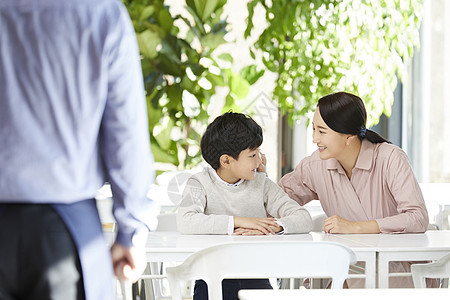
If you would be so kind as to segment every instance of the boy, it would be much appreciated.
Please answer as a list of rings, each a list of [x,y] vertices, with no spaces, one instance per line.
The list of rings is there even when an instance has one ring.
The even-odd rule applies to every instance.
[[[261,127],[253,120],[244,114],[228,112],[215,119],[207,128],[201,140],[201,149],[203,158],[211,166],[200,173],[193,175],[188,181],[178,210],[177,219],[178,230],[184,234],[220,234],[253,235],[284,233],[308,233],[312,228],[312,221],[308,212],[293,200],[289,198],[281,188],[257,170],[262,163],[259,150],[263,140]],[[223,287],[224,299],[237,299],[237,293],[239,289],[250,288],[271,288],[269,281],[265,279],[243,279],[241,280],[223,280]],[[204,281],[200,280],[195,282],[194,295],[194,300],[207,299],[207,288]]]

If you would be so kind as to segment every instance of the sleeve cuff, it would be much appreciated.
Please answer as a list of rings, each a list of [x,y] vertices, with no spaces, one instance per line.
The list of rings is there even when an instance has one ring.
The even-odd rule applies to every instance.
[[[234,232],[234,218],[233,216],[229,216],[228,228],[227,233],[228,235],[232,235]]]
[[[282,227],[282,231],[276,233],[276,235],[284,235],[285,233],[285,227],[281,221],[277,220],[274,221],[278,224],[278,225]]]
[[[149,230],[145,227],[143,227],[131,233],[129,233],[120,231],[117,233],[116,242],[128,248],[135,247],[145,247],[147,240]]]

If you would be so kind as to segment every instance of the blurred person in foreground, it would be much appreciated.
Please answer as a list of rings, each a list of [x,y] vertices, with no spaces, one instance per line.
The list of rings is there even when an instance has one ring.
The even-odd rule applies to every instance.
[[[144,249],[147,233],[153,222],[152,212],[156,207],[146,195],[154,176],[149,142],[147,113],[139,55],[135,33],[124,5],[117,0],[0,0],[0,139],[2,143],[0,152],[0,299],[114,299],[113,271],[119,279],[137,280],[146,265]],[[118,232],[110,253],[104,238],[94,196],[96,192],[106,181],[110,183],[114,200],[113,212],[118,224]]]

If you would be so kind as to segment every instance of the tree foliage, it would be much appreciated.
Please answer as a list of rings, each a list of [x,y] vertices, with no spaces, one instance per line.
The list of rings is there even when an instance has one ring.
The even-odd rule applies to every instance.
[[[397,76],[403,80],[405,73],[405,63],[412,57],[414,48],[419,42],[419,30],[422,14],[421,0],[280,0],[273,1],[259,0],[251,0],[248,4],[249,15],[246,36],[249,36],[253,26],[253,12],[256,5],[262,5],[265,10],[265,15],[268,25],[254,45],[253,53],[256,49],[263,52],[263,62],[267,69],[278,74],[273,97],[283,112],[289,112],[291,121],[314,110],[318,99],[327,94],[342,90],[358,94],[365,102],[368,113],[368,125],[377,124],[382,113],[390,117],[394,90],[397,84]]]
[[[321,96],[343,90],[358,94],[365,101],[369,117],[369,125],[377,124],[380,114],[389,116],[393,99],[393,92],[397,84],[397,77],[404,78],[405,66],[419,40],[418,36],[422,10],[421,0],[249,0],[248,5],[249,16],[245,36],[249,36],[253,26],[254,8],[260,4],[265,10],[265,18],[268,25],[250,50],[253,59],[255,51],[261,51],[265,67],[278,75],[273,97],[283,113],[288,113],[291,121],[312,111]],[[239,74],[232,71],[233,58],[230,54],[217,51],[220,46],[226,43],[225,36],[231,27],[223,16],[223,10],[226,0],[187,0],[183,13],[173,14],[163,0],[123,0],[128,10],[135,28],[142,59],[142,66],[148,103],[149,127],[152,149],[156,161],[180,168],[189,168],[201,162],[199,146],[200,137],[209,120],[212,106],[223,105],[222,111],[239,110],[238,101],[246,97],[250,87],[265,73],[254,65],[245,66]],[[224,105],[214,101],[218,87],[226,91]]]
[[[169,7],[164,5],[164,0],[124,0],[136,31],[142,59],[142,66],[147,96],[151,143],[155,161],[182,168],[192,167],[201,161],[199,146],[200,137],[208,121],[209,116],[208,111],[210,105],[215,105],[212,100],[217,87],[224,87],[228,91],[223,111],[235,108],[236,100],[245,98],[249,90],[249,86],[260,77],[250,72],[251,66],[244,68],[242,75],[234,73],[231,69],[233,58],[227,53],[218,54],[216,49],[226,42],[224,38],[230,26],[222,16],[223,7],[227,0],[186,0],[185,14],[172,15]]]

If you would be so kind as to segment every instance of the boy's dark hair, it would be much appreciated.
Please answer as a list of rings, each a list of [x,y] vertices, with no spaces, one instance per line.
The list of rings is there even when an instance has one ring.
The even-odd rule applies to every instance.
[[[261,127],[250,117],[241,113],[228,112],[216,118],[207,128],[201,139],[201,149],[202,155],[206,162],[213,168],[216,170],[220,167],[220,159],[221,155],[225,154],[229,155],[235,159],[238,159],[240,152],[246,149],[254,150],[262,144],[263,138]]]

